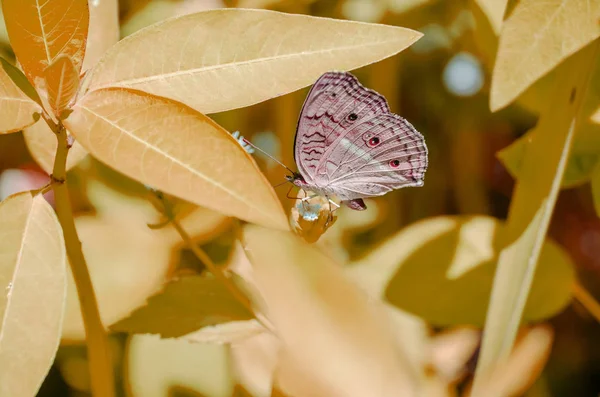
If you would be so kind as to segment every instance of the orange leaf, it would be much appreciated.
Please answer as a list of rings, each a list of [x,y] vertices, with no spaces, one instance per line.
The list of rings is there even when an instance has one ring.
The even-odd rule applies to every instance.
[[[275,193],[250,156],[229,133],[209,118],[182,104],[167,99],[121,89],[105,89],[91,92],[80,100],[73,108],[73,113],[64,121],[67,127],[85,149],[102,162],[143,183],[188,201],[252,222],[280,229],[288,229],[288,223]]]
[[[60,118],[61,113],[68,108],[69,102],[75,95],[79,86],[79,75],[72,60],[67,55],[61,55],[45,70],[44,75],[49,104],[56,116]]]
[[[6,26],[12,47],[26,75],[32,84],[36,86],[36,79],[44,77],[44,70],[61,55],[67,55],[72,58],[75,68],[79,73],[83,61],[88,30],[89,20],[88,2],[83,0],[23,0],[3,0],[2,5]]]

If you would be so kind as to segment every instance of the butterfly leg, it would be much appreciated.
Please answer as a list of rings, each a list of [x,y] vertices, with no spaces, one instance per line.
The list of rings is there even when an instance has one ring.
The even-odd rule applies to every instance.
[[[339,207],[340,209],[340,205],[339,205],[333,201],[328,197],[327,196],[329,208],[328,216],[327,220],[325,224],[325,228],[326,228],[330,225],[328,224],[333,221],[333,214]],[[333,204],[335,208],[332,210],[331,204],[332,205]]]

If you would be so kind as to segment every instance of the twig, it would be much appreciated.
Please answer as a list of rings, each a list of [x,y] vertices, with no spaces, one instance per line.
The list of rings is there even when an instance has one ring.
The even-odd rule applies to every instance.
[[[596,319],[596,321],[600,322],[600,303],[577,281],[573,284],[572,291],[574,296],[576,300],[580,302],[583,307]]]
[[[86,336],[91,384],[91,391],[94,396],[105,397],[114,397],[114,376],[107,336],[100,317],[96,298],[79,238],[76,230],[66,182],[66,164],[69,148],[67,132],[62,123],[56,123],[48,117],[43,117],[57,137],[58,144],[55,158],[51,184],[55,195],[55,203],[57,216],[63,230],[65,243],[71,269],[77,289]]]

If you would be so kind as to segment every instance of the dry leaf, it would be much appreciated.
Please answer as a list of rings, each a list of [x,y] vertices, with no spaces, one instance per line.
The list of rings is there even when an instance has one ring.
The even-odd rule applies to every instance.
[[[85,55],[82,67],[82,71],[86,71],[95,65],[108,49],[118,42],[120,37],[119,24],[119,7],[118,0],[89,1],[89,29],[86,46]]]
[[[159,334],[163,338],[175,338],[195,332],[205,327],[253,319],[253,314],[235,298],[221,281],[211,276],[190,276],[177,279],[167,284],[162,291],[149,298],[146,304],[133,312],[127,317],[112,325],[111,330],[119,332]]]
[[[154,335],[136,335],[129,339],[125,368],[126,372],[124,377],[127,381],[127,387],[131,397],[166,397],[176,388],[188,390],[203,395],[214,397],[230,397],[234,387],[234,383],[229,366],[227,351],[227,347],[222,345],[193,343],[179,339],[162,339]]]
[[[351,282],[343,274],[342,269],[328,257],[289,232],[282,232],[249,225],[244,228],[244,247],[252,265],[254,281],[264,301],[255,302],[273,325],[284,346],[283,359],[278,369],[281,391],[293,395],[302,395],[309,388],[312,396],[325,396],[342,395],[347,397],[373,395],[381,396],[416,395],[415,375],[396,343],[381,303],[370,300]]]
[[[490,108],[495,111],[505,107],[537,80],[554,68],[561,62],[600,36],[600,25],[597,21],[600,17],[600,2],[585,0],[549,0],[545,1],[531,0],[519,0],[503,25],[492,80],[490,96]]]
[[[313,83],[322,73],[334,69],[352,69],[372,63],[400,52],[421,37],[420,33],[405,28],[313,17],[260,10],[223,9],[196,13],[164,21],[142,30],[122,40],[110,50],[93,70],[89,90],[96,90],[107,87],[127,87],[174,99],[204,113],[213,113],[246,106],[294,91]]]
[[[209,118],[181,104],[165,99],[121,89],[93,91],[78,102],[65,124],[85,149],[98,159],[130,177],[155,188],[183,199],[245,220],[280,229],[288,229],[288,224],[277,196],[250,156],[230,134]]]
[[[56,136],[48,126],[44,119],[39,121],[23,130],[23,135],[28,149],[31,155],[36,162],[47,174],[51,174],[53,169],[57,146],[58,145]],[[66,169],[70,170],[86,157],[87,153],[76,140],[70,149],[67,158],[67,164]]]
[[[23,91],[10,76],[20,72],[3,59],[0,58],[1,65],[0,70],[0,134],[5,133],[15,132],[36,122],[39,117],[39,114],[42,110],[40,105],[27,95]]]
[[[0,396],[32,396],[36,394],[53,362],[59,344],[65,296],[65,267],[66,255],[63,238],[62,230],[52,208],[41,195],[33,196],[28,192],[10,196],[0,204],[0,224],[3,228],[0,237],[0,319]]]
[[[79,73],[70,57],[66,55],[60,55],[44,70],[45,87],[48,97],[48,101],[52,110],[57,118],[61,118],[62,113],[69,108],[69,104],[77,92],[79,85]]]
[[[78,73],[81,69],[85,51],[86,40],[88,33],[89,13],[87,0],[46,0],[43,4],[38,0],[3,0],[2,4],[4,17],[11,45],[28,79],[35,86],[39,85],[37,79],[44,77],[44,70],[61,55],[67,55],[71,58]]]
[[[486,16],[495,34],[498,35],[501,29],[508,0],[475,0],[481,10]]]

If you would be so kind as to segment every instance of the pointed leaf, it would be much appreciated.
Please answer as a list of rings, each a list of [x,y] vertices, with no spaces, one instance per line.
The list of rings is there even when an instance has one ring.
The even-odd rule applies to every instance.
[[[48,126],[44,120],[40,120],[34,124],[24,129],[23,134],[25,142],[32,157],[37,163],[47,174],[51,174],[53,169],[57,146],[58,145],[56,136]],[[87,153],[76,140],[68,153],[66,170],[70,170],[86,157]]]
[[[247,225],[244,229],[244,249],[252,265],[253,278],[262,299],[256,299],[259,306],[272,323],[284,346],[282,357],[286,357],[279,370],[287,373],[282,390],[293,395],[329,396],[336,395],[351,397],[372,395],[375,389],[378,396],[416,395],[416,376],[390,330],[390,323],[380,301],[370,299],[353,283],[345,277],[340,266],[334,263],[328,256],[291,233]]]
[[[209,118],[181,104],[165,99],[122,89],[112,89],[91,92],[79,101],[65,124],[87,151],[106,164],[143,183],[191,202],[249,221],[281,229],[288,229],[287,220],[275,193],[250,156],[231,135]]]
[[[421,37],[420,33],[405,28],[288,14],[263,10],[221,9],[192,14],[168,20],[139,31],[121,41],[110,50],[93,71],[89,88],[95,90],[106,87],[127,87],[174,99],[204,113],[213,113],[246,106],[294,91],[313,83],[322,73],[334,69],[352,69],[378,61],[400,52]],[[145,54],[141,58],[132,54]]]
[[[87,38],[84,61],[82,67],[83,72],[93,67],[109,48],[119,41],[120,36],[119,23],[119,7],[118,0],[102,0],[100,1],[89,1],[89,32]]]
[[[37,78],[43,78],[45,69],[61,55],[69,55],[73,61],[76,71],[80,71],[84,56],[89,20],[88,0],[3,0],[2,4],[5,21],[11,45],[28,79],[34,86],[38,85]]]
[[[62,112],[68,108],[69,103],[76,93],[79,87],[79,74],[69,56],[64,55],[60,55],[44,70],[45,86],[47,92],[49,104],[55,115],[60,118]]]
[[[253,319],[253,315],[238,301],[232,295],[222,282],[212,277],[196,276],[184,277],[167,284],[161,292],[149,298],[146,305],[136,310],[126,318],[111,326],[112,331],[121,332],[159,334],[164,338],[179,337],[199,330],[205,327],[229,322]]]
[[[3,59],[0,58],[1,65],[0,70],[0,134],[5,133],[15,132],[34,123],[39,118],[39,114],[42,110],[40,105],[22,91],[11,77],[11,73],[14,78],[15,70],[19,71]]]
[[[500,33],[501,28],[508,0],[475,0],[481,10],[487,17],[492,28],[496,35]]]
[[[62,317],[64,313],[66,257],[62,231],[52,208],[40,194],[34,197],[28,192],[10,196],[0,204],[0,292],[0,375],[0,396],[31,396],[35,395],[52,364],[60,341]]]
[[[528,88],[531,84],[554,68],[562,61],[600,36],[600,25],[597,21],[600,17],[600,2],[585,0],[521,0],[516,3],[508,18],[503,23],[497,56],[492,78],[492,85],[490,95],[490,108],[494,111],[505,107]]]
[[[484,380],[495,367],[504,361],[512,349],[517,332],[522,320],[523,311],[530,292],[542,246],[547,231],[566,166],[575,131],[578,126],[580,112],[595,63],[600,52],[600,43],[595,42],[570,58],[558,68],[553,94],[531,136],[531,142],[523,162],[521,179],[517,182],[512,198],[503,249],[500,254],[489,305],[482,344],[482,350],[474,381],[474,395],[481,394]]]

